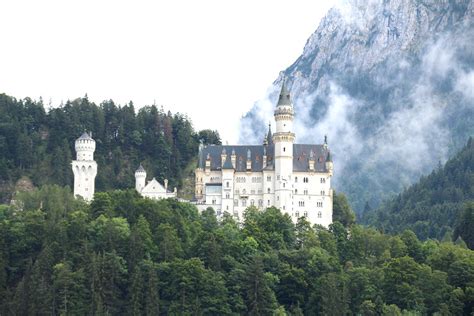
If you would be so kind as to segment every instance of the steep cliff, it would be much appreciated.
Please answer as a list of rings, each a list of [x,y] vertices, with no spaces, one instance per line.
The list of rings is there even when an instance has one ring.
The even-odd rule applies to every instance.
[[[382,1],[350,1],[331,9],[308,40],[301,56],[277,78],[268,94],[268,99],[258,101],[253,108],[241,121],[242,140],[252,139],[252,135],[262,135],[253,142],[261,142],[266,123],[271,117],[272,105],[283,75],[287,78],[294,99],[296,116],[296,133],[298,142],[321,142],[324,135],[328,135],[335,161],[335,187],[348,194],[355,209],[360,212],[366,203],[375,206],[388,195],[398,192],[458,150],[474,132],[474,1],[416,1],[386,0]]]

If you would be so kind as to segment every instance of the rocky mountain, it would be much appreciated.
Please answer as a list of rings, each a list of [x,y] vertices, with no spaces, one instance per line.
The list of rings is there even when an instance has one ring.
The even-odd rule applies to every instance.
[[[330,10],[317,29],[309,38],[301,56],[279,76],[269,90],[267,99],[257,101],[252,110],[241,119],[241,141],[252,139],[257,143],[262,141],[266,124],[272,117],[273,103],[284,75],[293,96],[296,115],[296,136],[299,143],[320,142],[327,133],[335,162],[335,188],[347,194],[356,211],[361,212],[365,205],[376,206],[384,199],[401,190],[451,156],[465,144],[470,135],[474,134],[474,1],[428,1],[414,0],[354,1],[341,4]]]

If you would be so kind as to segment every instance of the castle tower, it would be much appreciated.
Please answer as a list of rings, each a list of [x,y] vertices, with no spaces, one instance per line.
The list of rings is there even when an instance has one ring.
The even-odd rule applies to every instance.
[[[275,173],[276,177],[275,182],[275,206],[279,208],[284,212],[291,213],[292,209],[292,182],[291,178],[293,171],[293,144],[295,139],[295,135],[292,130],[292,126],[294,117],[294,112],[290,97],[290,94],[286,87],[285,82],[283,82],[277,105],[274,114],[276,125],[276,131],[273,135],[275,162]]]
[[[137,192],[141,193],[141,192],[145,186],[146,182],[146,172],[142,165],[140,164],[138,168],[135,172],[135,177],[136,183],[135,187],[137,191]]]
[[[97,164],[94,160],[94,153],[96,146],[95,142],[88,133],[85,132],[75,141],[76,159],[72,161],[72,167],[74,175],[74,196],[80,196],[87,201],[91,201],[93,198],[95,190],[95,178],[97,174]]]

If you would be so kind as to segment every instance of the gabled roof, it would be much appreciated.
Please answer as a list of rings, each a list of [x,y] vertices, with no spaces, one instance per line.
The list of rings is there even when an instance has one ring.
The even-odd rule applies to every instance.
[[[165,188],[154,178],[150,181],[149,181],[147,185],[143,188],[141,192],[142,194],[147,193],[165,193],[167,192]]]

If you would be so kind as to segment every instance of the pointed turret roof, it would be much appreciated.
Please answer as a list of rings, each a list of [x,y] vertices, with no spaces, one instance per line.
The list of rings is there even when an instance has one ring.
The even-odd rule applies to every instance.
[[[141,164],[140,164],[138,168],[135,172],[135,173],[142,172],[146,173],[146,171]]]
[[[269,122],[268,132],[266,137],[267,143],[268,145],[272,145],[273,144],[272,135],[271,129],[271,125]]]
[[[92,139],[90,135],[86,132],[84,132],[78,139],[78,140],[83,139]]]
[[[277,106],[284,105],[291,105],[291,100],[290,93],[287,89],[285,82],[285,80],[283,80],[282,86],[278,101]]]

